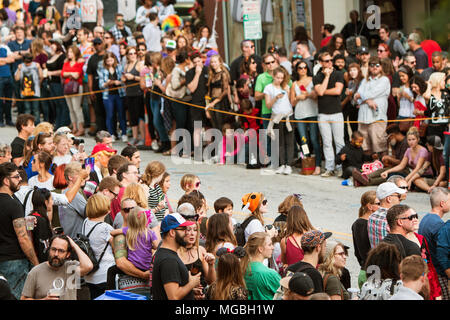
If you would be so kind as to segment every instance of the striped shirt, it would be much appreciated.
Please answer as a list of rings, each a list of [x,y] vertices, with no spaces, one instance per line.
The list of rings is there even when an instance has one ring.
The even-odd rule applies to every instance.
[[[158,206],[159,202],[163,201],[165,198],[164,194],[159,184],[156,184],[156,185],[153,189],[150,185],[149,190],[148,205],[150,209],[154,209]],[[167,210],[167,204],[163,209],[155,213],[155,215],[158,220],[158,221],[162,221],[164,219],[166,208]]]
[[[387,222],[386,215],[388,208],[380,208],[378,210],[371,214],[368,220],[368,234],[371,247],[372,248],[376,247],[384,238],[389,232],[389,226]]]

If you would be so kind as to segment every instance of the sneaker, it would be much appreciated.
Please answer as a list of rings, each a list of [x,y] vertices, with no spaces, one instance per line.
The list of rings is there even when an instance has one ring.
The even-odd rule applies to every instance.
[[[112,141],[113,142],[117,141],[116,140],[116,136],[115,135],[111,135]]]
[[[336,174],[337,177],[342,177],[343,173],[342,169],[341,168],[336,170],[338,171],[334,173]]]
[[[355,182],[355,186],[357,186],[357,182],[361,185],[366,186],[369,184],[369,180],[366,175],[361,173],[358,169],[354,168],[352,172],[352,176]]]
[[[128,138],[127,135],[122,135],[121,138],[122,142],[124,142],[124,143],[128,142]]]
[[[335,175],[334,171],[326,170],[325,172],[321,174],[321,177],[330,177]]]
[[[279,167],[275,172],[277,174],[283,174],[285,169],[285,165],[283,165]]]
[[[136,146],[144,146],[145,145],[145,141],[143,140],[139,140],[136,144]]]
[[[155,151],[159,149],[159,146],[157,140],[153,140],[151,144],[151,147],[153,151]]]
[[[5,127],[5,124],[2,122],[0,122],[0,127]]]
[[[286,166],[283,173],[285,175],[290,175],[292,172],[292,168],[288,165],[286,165]]]

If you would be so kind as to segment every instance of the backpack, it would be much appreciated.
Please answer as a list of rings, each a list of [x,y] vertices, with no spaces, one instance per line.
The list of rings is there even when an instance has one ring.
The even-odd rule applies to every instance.
[[[241,223],[239,223],[235,225],[235,232],[234,232],[237,242],[238,246],[244,246],[246,242],[245,237],[245,230],[246,228],[252,220],[256,219],[256,217],[255,216],[251,216],[247,218]]]
[[[84,221],[81,235],[79,232],[77,235],[73,240],[80,248],[89,258],[93,264],[93,269],[87,274],[91,274],[99,269],[99,265],[107,248],[109,244],[109,242],[108,241],[98,260],[97,259],[93,250],[90,244],[89,236],[94,230],[98,225],[103,223],[105,222],[99,222],[96,224],[94,226],[87,235],[84,235],[84,233],[86,221]]]
[[[372,280],[367,281],[362,285],[359,297],[360,300],[387,300],[391,297],[396,293],[397,293],[399,289],[402,285],[402,281],[399,281],[390,279],[386,279],[382,281]]]
[[[33,73],[30,71],[24,71],[23,74],[21,81],[20,88],[20,92],[22,96],[23,97],[31,97],[35,96],[35,84],[33,78]]]

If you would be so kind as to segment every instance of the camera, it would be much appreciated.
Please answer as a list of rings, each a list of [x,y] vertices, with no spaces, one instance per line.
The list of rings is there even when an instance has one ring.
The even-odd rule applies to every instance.
[[[85,143],[84,139],[74,137],[72,138],[73,142],[73,145],[78,146],[81,144],[84,144]]]
[[[272,230],[270,229],[275,228],[279,234],[280,232],[280,228],[276,226],[272,225],[266,225],[266,229],[268,230]]]

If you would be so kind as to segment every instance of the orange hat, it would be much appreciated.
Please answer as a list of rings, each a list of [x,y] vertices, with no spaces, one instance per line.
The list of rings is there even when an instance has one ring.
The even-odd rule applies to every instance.
[[[100,143],[95,145],[91,154],[91,155],[95,155],[97,153],[101,151],[105,151],[116,154],[118,150],[112,149],[105,144]]]
[[[245,194],[242,198],[243,205],[242,208],[244,212],[247,210],[251,213],[253,213],[258,207],[262,199],[263,195],[264,194],[257,192],[253,193],[251,193]]]

